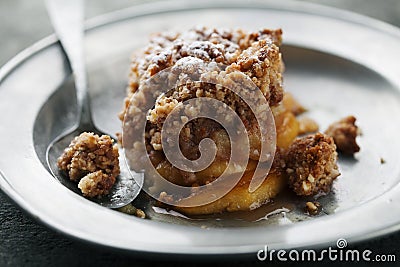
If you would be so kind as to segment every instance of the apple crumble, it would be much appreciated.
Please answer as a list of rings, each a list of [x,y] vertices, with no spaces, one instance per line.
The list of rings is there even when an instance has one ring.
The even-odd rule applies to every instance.
[[[70,145],[65,149],[63,154],[59,158],[57,162],[59,169],[66,172],[70,180],[78,183],[78,187],[82,192],[84,196],[91,197],[106,195],[115,183],[116,179],[120,172],[118,159],[119,154],[117,145],[113,145],[113,141],[109,136],[105,135],[99,136],[93,133],[85,132],[74,138]]]
[[[159,33],[152,35],[147,46],[133,55],[130,68],[129,83],[123,109],[119,116],[124,123],[124,138],[130,142],[126,148],[130,164],[139,169],[144,157],[148,157],[156,171],[168,181],[174,184],[192,188],[191,199],[203,197],[197,187],[210,184],[226,171],[231,153],[231,143],[226,130],[218,123],[210,119],[201,117],[191,120],[184,116],[179,118],[186,123],[179,133],[179,147],[183,156],[192,161],[200,157],[199,145],[202,140],[207,138],[213,140],[217,151],[213,162],[206,168],[200,171],[181,170],[168,160],[164,152],[161,132],[168,116],[187,100],[206,97],[221,101],[238,114],[246,129],[250,148],[247,166],[241,166],[240,170],[244,171],[237,185],[224,196],[208,204],[197,206],[178,205],[173,208],[186,214],[209,214],[227,211],[251,210],[271,200],[288,185],[298,196],[309,196],[330,191],[333,182],[340,174],[337,164],[337,148],[346,152],[357,149],[352,143],[355,127],[351,120],[341,121],[340,126],[331,126],[325,134],[317,133],[319,126],[315,121],[307,118],[299,119],[298,116],[307,110],[289,93],[284,92],[282,85],[284,66],[280,49],[282,38],[282,30],[263,29],[259,31],[230,30],[201,27],[182,32]],[[259,105],[256,112],[263,115],[271,109],[276,129],[276,142],[274,160],[266,178],[255,191],[249,193],[249,185],[258,163],[268,161],[266,155],[260,154],[263,137],[254,113],[240,96],[254,98],[260,91],[268,106]],[[129,139],[139,121],[131,120],[140,111],[139,104],[149,101],[145,93],[158,84],[151,79],[155,77],[168,82],[173,90],[159,95],[146,117],[144,153],[140,152],[140,144]],[[199,105],[189,108],[186,112],[201,116],[203,107]],[[159,195],[161,200],[169,200],[175,197],[163,191]],[[257,86],[257,93],[245,84],[248,79]],[[157,77],[165,69],[171,69],[168,74]],[[236,93],[226,88],[240,87]],[[216,68],[217,64],[225,65],[224,69]],[[185,203],[186,199],[182,197],[177,203]],[[298,137],[307,133],[315,133],[304,137]],[[229,172],[239,172],[238,168]],[[138,98],[132,102],[133,96]]]

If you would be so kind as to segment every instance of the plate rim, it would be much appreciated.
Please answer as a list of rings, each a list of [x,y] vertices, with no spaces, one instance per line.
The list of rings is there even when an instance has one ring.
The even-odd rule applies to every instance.
[[[365,26],[383,30],[395,36],[400,37],[400,28],[386,22],[361,14],[351,11],[338,8],[310,2],[300,2],[293,0],[285,0],[277,2],[269,0],[263,1],[251,0],[247,2],[252,4],[257,3],[264,8],[274,7],[275,8],[284,6],[287,10],[311,14],[316,14],[313,12],[318,11],[320,15],[337,19],[345,20],[353,23],[355,22]],[[113,23],[117,23],[134,17],[136,13],[143,14],[143,11],[150,12],[156,8],[160,4],[165,4],[165,2],[171,2],[178,3],[182,6],[183,3],[188,3],[183,0],[170,0],[166,1],[156,0],[150,3],[135,4],[129,7],[99,15],[85,21],[85,31],[89,31]],[[53,33],[35,42],[31,45],[19,52],[0,67],[0,84],[15,68],[33,55],[46,48],[60,41],[54,33]],[[236,0],[231,1],[223,0],[210,1],[210,0],[201,1],[211,6],[206,7],[195,2],[193,7],[187,7],[181,10],[204,9],[212,7],[222,7],[233,4],[238,7],[242,7],[240,1]],[[296,6],[307,9],[308,10],[296,10]]]

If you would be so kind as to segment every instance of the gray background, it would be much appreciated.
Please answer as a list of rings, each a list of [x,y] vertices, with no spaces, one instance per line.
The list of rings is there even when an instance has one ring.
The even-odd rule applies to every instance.
[[[198,259],[196,264],[193,259],[161,258],[152,255],[149,260],[147,255],[134,255],[98,247],[65,237],[39,224],[20,210],[4,193],[0,191],[0,266],[104,266],[114,265],[118,266],[177,265],[177,260],[184,260],[178,265],[204,265]],[[17,53],[33,43],[50,34],[52,30],[43,2],[39,0],[0,0],[0,66],[4,64]],[[379,19],[400,27],[400,0],[307,0],[306,2],[313,2],[353,11]],[[400,232],[371,241],[355,244],[351,244],[353,248],[368,248],[377,253],[395,254],[400,263]],[[130,0],[86,0],[86,18],[141,3],[146,1]],[[254,257],[246,260],[240,259],[224,258],[224,262],[228,262],[232,266],[260,265],[267,266],[267,262],[257,262]],[[336,262],[333,266],[341,266],[345,263]],[[285,263],[276,263],[281,266]]]

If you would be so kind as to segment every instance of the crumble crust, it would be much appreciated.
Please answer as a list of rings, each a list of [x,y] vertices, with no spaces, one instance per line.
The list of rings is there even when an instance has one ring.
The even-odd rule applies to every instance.
[[[135,53],[132,58],[127,93],[124,110],[120,114],[121,121],[126,112],[132,94],[138,90],[141,84],[162,70],[180,63],[199,61],[203,63],[213,62],[223,64],[231,67],[231,71],[238,70],[246,74],[260,87],[271,106],[277,105],[282,100],[283,96],[282,81],[283,63],[279,49],[282,39],[280,29],[276,30],[263,29],[256,32],[247,32],[243,30],[231,30],[200,27],[181,33],[164,32],[155,34],[151,37],[148,45],[142,50]]]
[[[322,192],[327,193],[330,191],[332,183],[340,174],[336,163],[337,159],[336,146],[332,138],[321,133],[317,133],[315,134],[300,138],[294,141],[292,145],[287,149],[285,158],[286,168],[286,172],[289,178],[289,185],[297,195],[306,196],[315,195]]]
[[[352,155],[355,153],[360,151],[360,148],[356,142],[356,138],[359,133],[359,128],[355,125],[356,119],[354,116],[348,116],[330,125],[325,132],[326,135],[332,136],[337,147],[338,151],[342,152],[345,154]]]
[[[65,149],[63,153],[58,159],[57,164],[60,170],[66,171],[70,180],[75,182],[79,182],[78,186],[84,195],[90,197],[106,195],[115,183],[116,179],[120,172],[118,159],[119,154],[117,145],[113,145],[113,140],[107,135],[98,136],[93,133],[85,132],[74,138],[70,145]]]

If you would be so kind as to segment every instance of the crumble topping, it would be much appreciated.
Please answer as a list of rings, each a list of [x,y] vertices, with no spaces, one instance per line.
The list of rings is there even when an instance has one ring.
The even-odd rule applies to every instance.
[[[285,164],[286,162],[286,172],[289,178],[289,185],[297,195],[304,196],[316,195],[321,192],[327,193],[330,191],[332,183],[340,174],[336,163],[337,159],[336,146],[332,138],[321,133],[316,134],[297,139],[288,149],[286,153]]]
[[[93,197],[107,194],[114,184],[120,172],[118,159],[119,155],[117,145],[113,145],[113,140],[107,135],[98,136],[93,133],[85,132],[74,138],[70,145],[65,149],[63,153],[58,159],[57,164],[60,170],[66,171],[70,180],[75,182],[79,182],[78,186],[84,195],[89,197]]]
[[[356,142],[356,138],[359,133],[359,129],[355,124],[356,118],[353,116],[348,116],[330,125],[325,132],[326,135],[332,136],[337,147],[338,151],[342,152],[345,154],[352,155],[355,153],[360,151],[360,148]]]
[[[282,40],[281,36],[282,32],[280,29],[276,30],[263,29],[256,32],[248,32],[241,30],[230,30],[201,27],[192,29],[186,32],[178,33],[165,32],[154,34],[151,38],[149,44],[142,50],[135,53],[132,58],[131,65],[131,70],[129,76],[129,84],[125,101],[125,109],[119,114],[122,121],[132,95],[143,83],[154,75],[162,70],[176,65],[188,61],[193,62],[196,60],[204,64],[212,62],[223,64],[230,67],[230,72],[237,70],[242,72],[249,76],[257,86],[259,86],[271,106],[275,106],[282,100],[283,96],[282,81],[283,63],[279,49]]]

